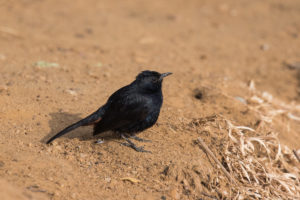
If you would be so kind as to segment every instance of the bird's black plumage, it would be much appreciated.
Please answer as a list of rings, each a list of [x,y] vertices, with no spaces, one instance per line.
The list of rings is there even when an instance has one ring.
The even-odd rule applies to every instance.
[[[141,150],[136,147],[128,138],[125,138],[123,134],[134,136],[135,134],[144,130],[154,125],[158,118],[163,101],[162,89],[162,84],[163,78],[171,74],[172,73],[163,73],[163,74],[153,71],[142,71],[131,84],[121,88],[111,95],[105,104],[96,111],[87,117],[71,125],[55,135],[47,141],[47,144],[51,142],[55,139],[81,126],[94,125],[94,131],[93,136],[109,130],[112,130],[121,134],[121,136],[129,142],[130,146],[137,150]]]

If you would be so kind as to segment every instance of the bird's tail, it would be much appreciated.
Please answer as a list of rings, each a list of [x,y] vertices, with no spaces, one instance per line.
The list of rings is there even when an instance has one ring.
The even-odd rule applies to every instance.
[[[102,107],[87,117],[67,127],[50,138],[46,143],[47,144],[51,143],[51,142],[57,138],[62,136],[71,131],[81,126],[93,125],[94,124],[100,121],[102,116],[104,113],[104,108]]]

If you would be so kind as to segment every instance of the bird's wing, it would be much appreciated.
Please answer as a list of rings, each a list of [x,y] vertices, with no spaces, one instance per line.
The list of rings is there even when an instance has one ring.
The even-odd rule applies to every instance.
[[[112,95],[108,101],[108,106],[104,115],[100,122],[98,122],[95,128],[95,134],[108,130],[116,129],[123,126],[129,125],[134,122],[139,121],[143,121],[147,116],[149,112],[149,103],[150,99],[138,93],[133,92],[124,90],[125,91]]]

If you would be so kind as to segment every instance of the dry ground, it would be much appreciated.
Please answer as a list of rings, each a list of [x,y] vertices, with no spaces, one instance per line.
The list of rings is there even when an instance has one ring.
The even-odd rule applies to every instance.
[[[266,110],[257,110],[255,105],[262,103],[250,97],[259,95],[249,89],[249,83],[255,83],[256,92],[268,92],[273,98],[289,106],[299,104],[299,73],[296,68],[287,66],[300,61],[300,2],[295,0],[243,0],[233,1],[204,0],[142,1],[76,0],[72,1],[62,0],[2,0],[0,4],[0,150],[0,192],[4,199],[167,199],[192,199],[233,198],[230,184],[225,184],[225,178],[209,187],[211,176],[217,173],[222,174],[199,147],[196,140],[200,136],[221,160],[222,141],[227,140],[224,135],[218,135],[218,130],[209,119],[229,120],[236,125],[247,126],[265,133],[277,132],[280,143],[292,149],[300,149],[299,121],[291,119],[285,111],[273,118],[271,122],[260,123]],[[164,81],[163,90],[165,100],[158,123],[152,128],[139,135],[154,142],[143,144],[153,154],[139,153],[120,145],[122,140],[106,138],[104,144],[94,144],[95,138],[91,137],[91,128],[81,128],[56,141],[53,145],[46,145],[42,142],[51,135],[92,112],[105,102],[108,96],[117,89],[131,82],[138,72],[147,69],[175,73]],[[292,107],[288,112],[299,117],[299,112]],[[137,183],[123,179],[127,177],[138,179]],[[277,110],[282,108],[277,104],[272,106]],[[194,126],[195,119],[201,122]]]

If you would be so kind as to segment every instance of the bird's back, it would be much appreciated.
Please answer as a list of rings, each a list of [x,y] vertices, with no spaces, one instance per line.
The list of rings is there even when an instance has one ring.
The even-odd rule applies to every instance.
[[[98,134],[105,131],[111,130],[121,132],[130,133],[134,133],[139,132],[148,128],[154,125],[157,120],[159,115],[162,102],[162,94],[161,89],[156,91],[150,92],[141,90],[137,84],[133,83],[120,89],[110,96],[106,104],[106,110],[101,121],[96,124],[94,128],[94,135]]]

